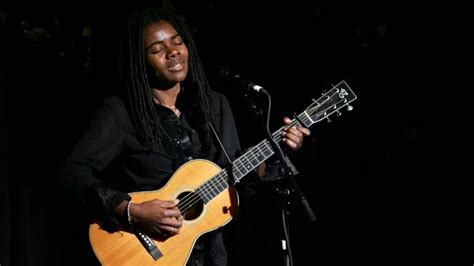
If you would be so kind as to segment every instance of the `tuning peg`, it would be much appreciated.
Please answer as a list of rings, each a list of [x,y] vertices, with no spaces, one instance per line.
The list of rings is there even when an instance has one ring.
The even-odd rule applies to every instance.
[[[331,123],[332,121],[328,116],[327,119],[327,123]]]
[[[321,96],[322,95],[326,94],[326,90],[324,90],[321,92]]]
[[[337,116],[340,117],[342,114],[340,111],[336,111]]]
[[[353,106],[349,105],[347,105],[347,111],[352,111],[353,110]]]

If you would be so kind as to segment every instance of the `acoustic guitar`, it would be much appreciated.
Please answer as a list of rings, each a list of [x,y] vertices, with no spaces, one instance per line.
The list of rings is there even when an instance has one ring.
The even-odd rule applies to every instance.
[[[98,223],[91,224],[89,230],[90,243],[97,258],[104,265],[185,265],[191,253],[196,240],[205,233],[218,229],[228,223],[236,214],[238,206],[238,196],[234,185],[268,158],[274,154],[272,146],[268,140],[263,140],[231,163],[232,168],[222,169],[212,162],[202,159],[191,160],[180,167],[173,175],[164,187],[155,191],[147,191],[130,193],[133,202],[138,203],[155,199],[180,199],[178,206],[184,217],[183,225],[179,234],[167,237],[148,236],[138,228],[110,233],[101,228]],[[349,111],[353,108],[349,104],[357,98],[346,82],[342,81],[318,99],[313,101],[304,111],[293,119],[290,126],[300,125],[308,127],[327,118],[334,113],[340,114],[340,109],[346,105]],[[282,139],[283,126],[271,135],[278,144]]]

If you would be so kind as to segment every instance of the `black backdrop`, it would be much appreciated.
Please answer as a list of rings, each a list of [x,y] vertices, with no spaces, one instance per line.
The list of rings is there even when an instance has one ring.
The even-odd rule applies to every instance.
[[[451,153],[452,143],[439,142],[439,136],[446,140],[452,133],[451,128],[458,122],[455,110],[438,106],[441,99],[433,93],[436,89],[429,81],[441,82],[442,78],[433,65],[444,59],[442,53],[432,54],[429,48],[450,38],[440,31],[440,22],[431,10],[406,6],[362,6],[358,5],[332,6],[297,2],[256,6],[249,1],[231,1],[225,4],[214,1],[186,4],[175,1],[177,9],[184,15],[193,30],[205,66],[212,81],[216,65],[223,65],[265,87],[272,94],[273,104],[271,125],[274,130],[281,125],[281,117],[300,112],[323,91],[342,80],[347,81],[359,98],[354,104],[354,110],[312,127],[312,135],[292,158],[301,173],[297,178],[319,221],[310,224],[297,201],[292,204],[290,220],[291,245],[296,266],[309,261],[313,264],[336,264],[343,261],[378,264],[388,260],[403,260],[413,256],[423,260],[433,254],[449,234],[442,230],[432,231],[431,224],[450,215],[443,201],[450,191],[449,187],[433,190],[434,185],[444,182],[454,171],[447,167],[454,158],[442,156]],[[1,43],[2,129],[2,145],[1,212],[0,265],[69,265],[74,259],[64,248],[77,239],[68,230],[70,217],[65,214],[63,201],[54,181],[54,174],[87,124],[98,100],[113,93],[117,85],[116,60],[118,40],[124,16],[129,12],[128,8],[85,8],[73,9],[1,10]],[[273,192],[273,184],[265,184],[252,202],[242,202],[242,217],[228,226],[233,264],[260,264],[281,265],[280,245],[281,223],[279,219],[279,200]],[[228,92],[244,146],[253,145],[265,136],[257,128],[244,100]],[[92,35],[83,34],[84,27],[90,27]],[[440,128],[438,121],[445,121]]]

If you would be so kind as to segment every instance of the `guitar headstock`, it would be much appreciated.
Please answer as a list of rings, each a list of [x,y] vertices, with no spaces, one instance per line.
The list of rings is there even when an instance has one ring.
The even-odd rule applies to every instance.
[[[357,97],[345,81],[341,81],[327,92],[322,95],[319,99],[313,101],[313,103],[302,113],[303,117],[308,118],[305,121],[306,126],[309,126],[322,120],[326,118],[335,113],[339,115],[341,114],[340,108],[347,106],[347,111],[350,111],[354,108],[349,104],[353,101],[357,99]]]

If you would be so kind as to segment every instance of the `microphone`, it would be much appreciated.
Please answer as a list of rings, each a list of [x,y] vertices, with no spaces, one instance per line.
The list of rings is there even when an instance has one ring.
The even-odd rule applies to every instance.
[[[239,87],[245,90],[245,92],[256,92],[258,93],[265,92],[265,89],[251,81],[247,80],[243,78],[239,75],[231,72],[229,68],[227,67],[221,66],[217,66],[218,70],[218,72],[217,79],[220,80],[231,83],[240,85]]]

